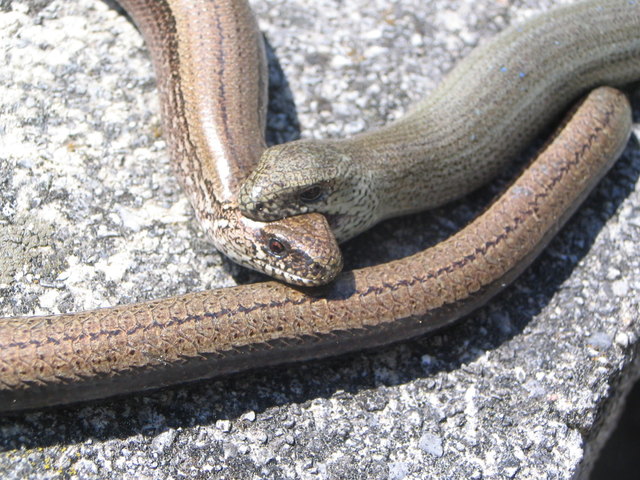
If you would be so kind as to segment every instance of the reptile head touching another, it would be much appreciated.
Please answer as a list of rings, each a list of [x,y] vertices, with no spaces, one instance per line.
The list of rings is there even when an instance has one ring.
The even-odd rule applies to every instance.
[[[263,153],[259,165],[249,176],[241,188],[238,197],[241,212],[254,220],[270,222],[298,215],[319,212],[326,216],[339,243],[352,237],[351,231],[353,222],[360,218],[369,219],[375,215],[378,201],[368,177],[357,162],[353,162],[348,152],[343,150],[334,142],[301,140],[271,147]]]

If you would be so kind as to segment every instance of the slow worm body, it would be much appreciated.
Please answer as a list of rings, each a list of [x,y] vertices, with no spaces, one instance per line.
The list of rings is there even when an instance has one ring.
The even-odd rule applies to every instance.
[[[452,322],[483,303],[514,279],[538,254],[612,164],[627,141],[631,125],[630,108],[625,96],[614,90],[603,87],[593,92],[555,139],[538,156],[536,160],[488,210],[460,232],[440,244],[404,259],[341,274],[330,286],[307,291],[272,282],[215,290],[133,305],[66,315],[4,319],[0,321],[0,410],[12,411],[93,399],[154,388],[269,365],[323,357],[367,347],[373,347],[432,331]]]
[[[245,218],[237,208],[236,196],[241,182],[256,163],[265,147],[264,136],[267,94],[266,64],[261,35],[249,6],[245,0],[118,0],[139,28],[150,50],[156,72],[158,88],[160,95],[164,128],[175,169],[204,230],[219,250],[241,264],[296,285],[317,285],[329,282],[342,269],[342,259],[339,248],[324,217],[316,214],[265,224]]]
[[[622,86],[640,79],[640,0],[586,0],[552,10],[506,30],[476,49],[456,66],[433,92],[414,106],[406,116],[380,129],[368,131],[350,138],[333,140],[303,140],[269,148],[240,191],[240,208],[251,218],[267,221],[309,212],[319,212],[327,215],[339,241],[344,241],[362,232],[383,219],[438,206],[464,195],[490,180],[511,160],[581,95],[598,85]]]

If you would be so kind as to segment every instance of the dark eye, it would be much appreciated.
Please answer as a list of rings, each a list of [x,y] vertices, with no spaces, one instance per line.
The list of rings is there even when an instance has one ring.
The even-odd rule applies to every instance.
[[[323,189],[318,185],[314,185],[302,191],[299,196],[300,200],[304,203],[311,203],[316,201],[321,198],[323,193]]]
[[[275,238],[271,238],[268,242],[268,246],[270,253],[277,257],[282,257],[286,256],[288,250],[286,245],[282,242]]]
[[[255,204],[255,209],[259,212],[263,212],[263,211],[265,207],[263,203],[261,202],[259,202]]]

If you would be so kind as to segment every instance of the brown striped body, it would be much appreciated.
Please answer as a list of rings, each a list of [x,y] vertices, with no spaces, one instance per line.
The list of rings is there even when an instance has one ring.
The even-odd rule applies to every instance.
[[[500,198],[474,222],[442,243],[404,259],[341,274],[334,283],[324,288],[304,291],[273,282],[203,292],[138,304],[68,315],[0,319],[0,410],[13,411],[108,397],[270,365],[317,358],[377,346],[429,332],[450,323],[479,306],[514,279],[536,257],[616,159],[627,141],[631,125],[630,106],[622,93],[604,87],[593,92],[558,135]]]

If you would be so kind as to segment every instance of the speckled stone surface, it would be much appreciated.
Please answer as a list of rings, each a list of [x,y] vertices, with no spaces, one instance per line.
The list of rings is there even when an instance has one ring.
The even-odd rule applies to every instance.
[[[621,401],[637,375],[640,274],[640,150],[634,138],[624,156],[533,267],[499,297],[461,323],[440,333],[372,352],[249,373],[140,396],[0,418],[0,477],[4,479],[43,478],[171,479],[190,478],[239,479],[584,479],[620,408]],[[122,12],[99,0],[0,0],[0,314],[4,316],[65,312],[121,304],[228,285],[257,278],[221,258],[201,234],[189,205],[173,177],[163,141],[152,69],[142,40]],[[349,0],[252,0],[262,30],[276,53],[271,65],[276,97],[270,121],[272,142],[288,140],[296,136],[296,113],[304,137],[344,136],[395,119],[439,82],[445,72],[482,40],[514,22],[563,2],[548,0]],[[444,209],[388,222],[344,246],[349,267],[365,266],[412,253],[447,236],[479,212],[499,189],[498,183]]]

